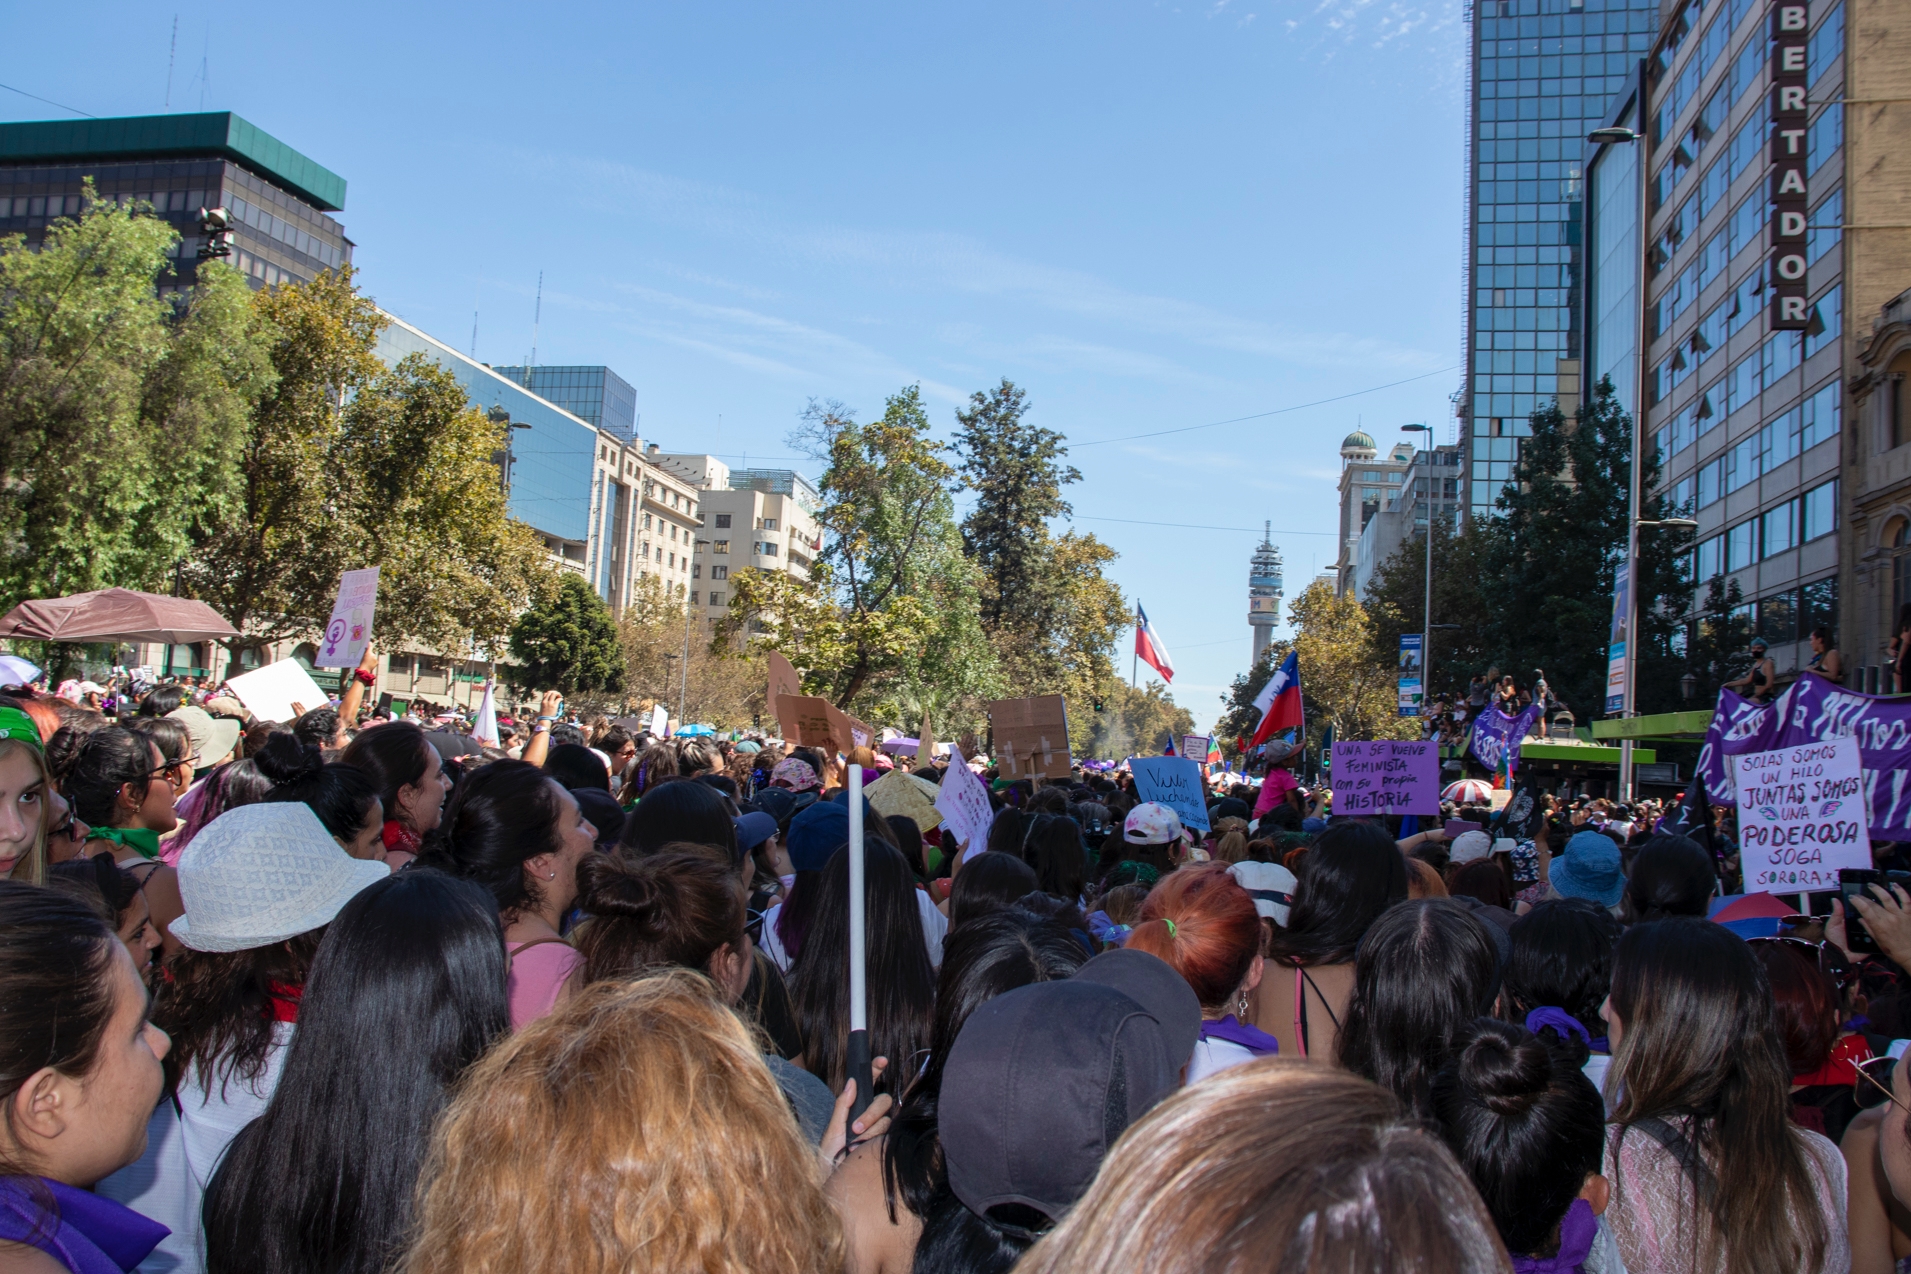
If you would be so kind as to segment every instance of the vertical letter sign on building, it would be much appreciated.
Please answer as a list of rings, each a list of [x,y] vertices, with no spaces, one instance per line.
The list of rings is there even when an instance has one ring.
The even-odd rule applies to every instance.
[[[1770,323],[1772,330],[1803,330],[1809,322],[1807,235],[1807,119],[1808,11],[1805,3],[1781,0],[1773,6],[1771,21],[1771,155],[1772,159],[1769,280],[1772,285]]]

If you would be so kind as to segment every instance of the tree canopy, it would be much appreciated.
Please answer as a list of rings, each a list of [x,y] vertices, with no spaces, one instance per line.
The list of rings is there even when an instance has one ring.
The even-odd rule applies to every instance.
[[[625,681],[625,659],[616,624],[606,603],[579,574],[564,572],[552,599],[525,609],[510,627],[509,648],[513,663],[506,668],[509,682],[524,689],[554,688],[568,695],[620,692]]]

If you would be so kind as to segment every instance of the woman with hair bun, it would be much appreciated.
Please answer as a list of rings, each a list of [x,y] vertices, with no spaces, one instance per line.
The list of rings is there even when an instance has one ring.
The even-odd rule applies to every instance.
[[[1432,1111],[1438,1130],[1472,1180],[1513,1260],[1516,1274],[1614,1270],[1619,1268],[1614,1240],[1599,1218],[1608,1205],[1609,1185],[1600,1173],[1605,1113],[1601,1096],[1570,1056],[1516,1025],[1484,1018],[1477,1021],[1432,1084]]]
[[[1203,1010],[1201,1036],[1188,1067],[1187,1082],[1192,1083],[1225,1068],[1278,1052],[1278,1041],[1250,1024],[1253,993],[1263,977],[1264,961],[1260,953],[1261,925],[1252,896],[1238,883],[1225,865],[1219,863],[1179,869],[1160,881],[1143,905],[1139,920],[1123,946],[1153,954],[1170,964],[1188,982]]]
[[[268,802],[302,802],[309,806],[329,832],[353,859],[387,861],[387,852],[383,840],[383,806],[372,778],[357,767],[338,762],[325,763],[321,747],[301,741],[290,732],[271,734],[253,763],[274,784],[265,798]]]

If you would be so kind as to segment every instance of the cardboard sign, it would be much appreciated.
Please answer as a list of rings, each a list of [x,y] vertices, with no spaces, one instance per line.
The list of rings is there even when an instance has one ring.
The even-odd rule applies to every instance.
[[[993,727],[996,759],[1002,778],[1069,778],[1071,768],[1065,702],[1060,694],[989,702],[987,708]]]
[[[1212,737],[1191,734],[1183,737],[1182,755],[1198,762],[1205,762],[1212,743]]]
[[[331,618],[327,624],[313,667],[320,669],[349,669],[358,667],[370,639],[379,577],[379,567],[343,572]]]
[[[942,822],[943,816],[933,803],[939,794],[936,785],[899,769],[890,771],[864,788],[864,793],[874,811],[885,817],[907,817],[915,821],[921,831],[931,831]]]
[[[834,749],[835,741],[831,728],[831,714],[834,706],[819,696],[779,695],[775,711],[786,739],[792,739],[800,745]]]
[[[766,695],[766,705],[774,715],[779,700],[785,696],[800,697],[802,693],[800,679],[790,662],[779,653],[772,651],[768,657],[768,683]],[[779,717],[779,724],[787,736],[793,728],[792,723],[782,722]]]
[[[1741,858],[1747,890],[1784,893],[1837,888],[1840,868],[1872,869],[1868,821],[1869,811],[1858,738],[1847,736],[1729,758],[1738,797]]]
[[[968,766],[960,750],[952,750],[950,761],[934,803],[953,835],[956,844],[977,853],[985,846],[994,815],[986,787]]]
[[[1143,800],[1159,803],[1173,810],[1186,828],[1207,832],[1210,828],[1199,762],[1187,757],[1137,757],[1129,761],[1137,793]]]
[[[919,769],[931,765],[936,754],[936,742],[928,713],[925,711],[922,716],[918,739],[918,746],[915,755],[915,768]]]
[[[1342,815],[1438,814],[1440,762],[1436,743],[1429,741],[1382,741],[1335,742],[1333,746],[1333,809]]]
[[[290,723],[300,715],[297,705],[307,711],[330,704],[329,699],[313,680],[306,668],[294,659],[284,659],[229,679],[226,685],[253,716],[263,721]]]

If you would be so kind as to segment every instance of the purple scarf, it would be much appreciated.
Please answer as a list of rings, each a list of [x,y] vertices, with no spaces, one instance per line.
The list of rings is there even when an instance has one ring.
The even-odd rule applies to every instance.
[[[76,1274],[121,1274],[136,1267],[170,1231],[165,1227],[115,1201],[69,1185],[43,1178],[38,1183],[47,1194],[41,1196],[26,1179],[15,1177],[0,1178],[0,1239],[29,1245],[42,1250]],[[57,1212],[50,1214],[41,1206],[49,1194]]]
[[[1588,1202],[1582,1198],[1576,1198],[1561,1221],[1559,1251],[1552,1257],[1513,1256],[1514,1274],[1580,1274],[1598,1230],[1598,1222]]]
[[[1257,1056],[1278,1054],[1278,1040],[1253,1026],[1241,1023],[1230,1013],[1215,1021],[1202,1022],[1201,1038],[1226,1041],[1241,1046]]]

